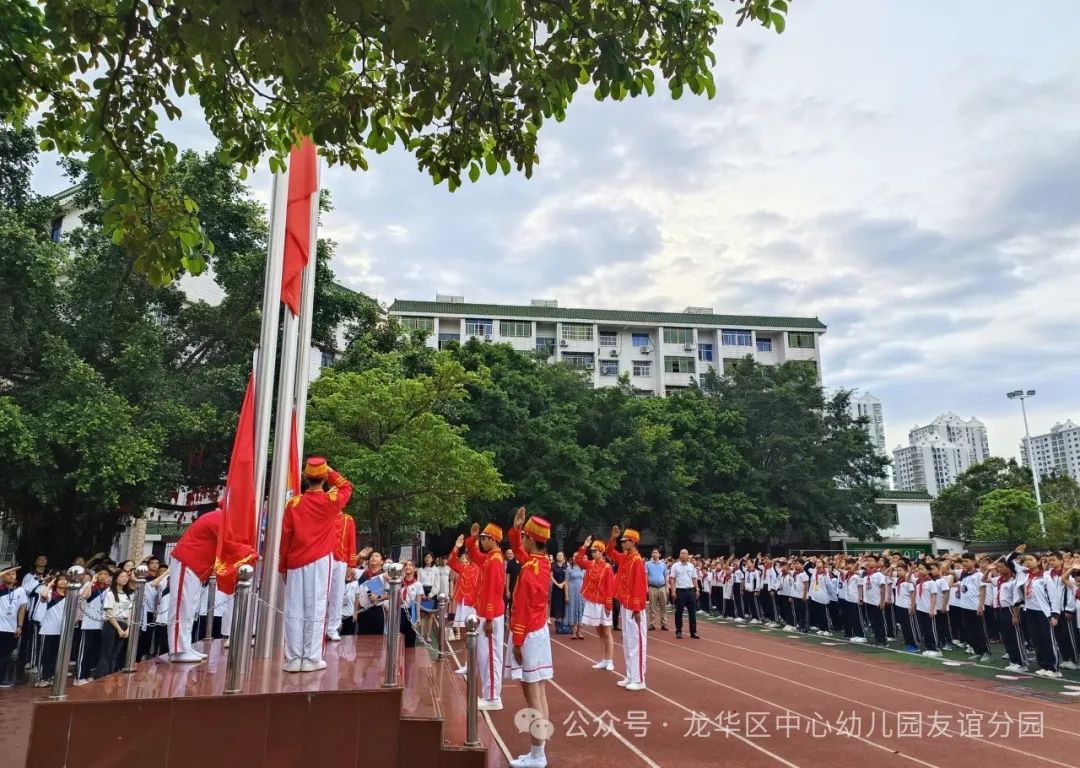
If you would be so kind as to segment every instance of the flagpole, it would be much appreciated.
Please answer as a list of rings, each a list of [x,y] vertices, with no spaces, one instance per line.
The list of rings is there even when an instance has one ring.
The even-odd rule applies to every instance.
[[[305,439],[307,394],[310,379],[312,326],[313,322],[315,281],[317,265],[317,252],[320,188],[321,176],[319,162],[316,158],[316,189],[311,198],[310,236],[309,261],[303,272],[301,295],[295,390],[296,414],[296,435],[295,439],[298,452],[303,462]]]

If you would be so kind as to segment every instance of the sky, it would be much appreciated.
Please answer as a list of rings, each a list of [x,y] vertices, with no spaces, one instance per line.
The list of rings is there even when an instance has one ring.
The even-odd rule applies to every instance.
[[[1015,456],[1024,430],[1018,404],[1004,397],[1013,388],[1036,389],[1027,411],[1034,435],[1069,417],[1080,422],[1080,171],[1080,3],[1044,0],[1033,14],[1014,3],[837,2],[794,2],[785,34],[725,24],[716,42],[718,97],[671,100],[659,86],[655,98],[599,103],[580,90],[564,123],[543,126],[535,176],[486,177],[451,194],[416,170],[415,161],[398,149],[373,158],[367,174],[332,167],[322,177],[336,208],[324,218],[322,235],[337,241],[335,270],[341,282],[389,304],[394,298],[433,299],[437,292],[464,295],[467,301],[526,303],[532,298],[556,298],[561,305],[671,311],[707,305],[722,313],[816,316],[829,326],[821,345],[823,383],[872,393],[884,403],[888,448],[907,443],[907,430],[947,411],[986,422],[992,454]],[[195,108],[169,134],[183,148],[209,150],[215,143]],[[48,160],[39,165],[35,185],[45,194],[66,186]],[[253,191],[266,202],[270,173],[264,168],[252,176]],[[731,22],[732,6],[717,4]]]

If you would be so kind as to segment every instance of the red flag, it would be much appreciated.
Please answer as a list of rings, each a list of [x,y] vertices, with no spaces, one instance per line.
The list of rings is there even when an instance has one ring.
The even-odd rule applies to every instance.
[[[302,273],[310,259],[311,196],[317,192],[317,163],[316,148],[306,136],[299,147],[294,147],[290,153],[289,168],[288,197],[285,230],[284,258],[282,278],[281,299],[297,317],[300,313]]]
[[[237,569],[244,564],[254,564],[258,558],[256,546],[255,451],[254,439],[255,423],[254,398],[254,374],[249,377],[247,389],[241,409],[221,505],[223,512],[221,533],[218,540],[214,570],[217,577],[217,589],[226,594],[232,594],[235,589]]]
[[[296,411],[294,407],[292,414],[291,427],[291,440],[289,462],[289,469],[287,491],[287,500],[299,496],[301,491],[300,480],[300,466],[297,439],[297,420]]]

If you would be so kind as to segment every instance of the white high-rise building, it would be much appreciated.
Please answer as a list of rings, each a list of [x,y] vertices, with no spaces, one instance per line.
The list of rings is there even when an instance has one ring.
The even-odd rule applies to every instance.
[[[615,385],[622,374],[629,374],[631,385],[643,395],[667,395],[690,386],[711,368],[722,374],[747,355],[766,365],[798,360],[814,367],[820,377],[819,344],[827,327],[816,318],[717,315],[710,307],[689,307],[681,313],[559,307],[554,300],[535,300],[529,305],[466,304],[461,296],[437,296],[436,302],[395,299],[388,312],[406,327],[428,332],[428,345],[439,346],[472,338],[508,344],[521,351],[545,352],[550,362],[563,362],[587,372],[595,387]]]
[[[1080,426],[1068,419],[1067,422],[1055,424],[1047,434],[1031,437],[1032,454],[1036,470],[1041,477],[1057,474],[1070,476],[1080,482]],[[1027,447],[1027,438],[1022,438],[1021,443],[1021,458],[1024,466],[1029,466]]]
[[[865,418],[869,420],[867,430],[872,444],[876,452],[883,457],[887,455],[882,404],[880,400],[871,394],[867,393],[862,395],[852,396],[849,405],[849,410],[853,418]]]
[[[985,425],[975,418],[965,420],[954,414],[948,413],[940,416],[926,426],[916,426],[909,433],[909,445],[905,447],[898,446],[894,451],[894,477],[897,490],[924,490],[934,497],[955,481],[958,475],[970,467],[989,458],[988,440]]]

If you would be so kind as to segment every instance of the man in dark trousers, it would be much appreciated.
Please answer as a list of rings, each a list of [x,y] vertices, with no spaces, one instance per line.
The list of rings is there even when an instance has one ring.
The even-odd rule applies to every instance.
[[[679,555],[679,560],[671,566],[669,577],[669,588],[674,596],[675,607],[675,619],[676,639],[682,639],[683,613],[684,608],[689,611],[689,621],[691,637],[698,639],[696,619],[697,601],[700,591],[697,569],[690,561],[688,550],[682,548]]]

